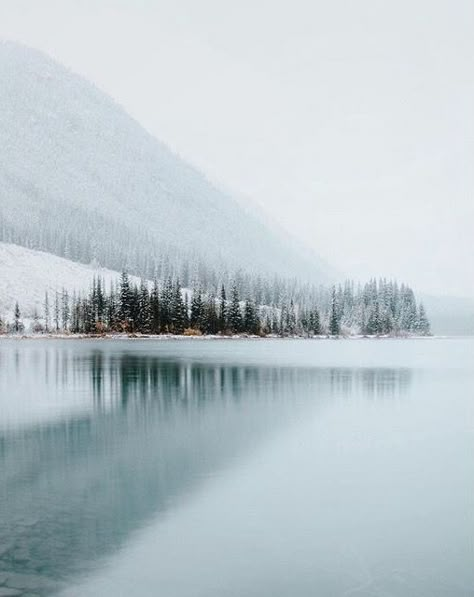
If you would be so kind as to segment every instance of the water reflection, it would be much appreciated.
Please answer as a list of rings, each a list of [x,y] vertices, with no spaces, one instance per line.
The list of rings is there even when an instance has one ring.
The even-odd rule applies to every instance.
[[[144,525],[149,518],[183,500],[205,480],[253,450],[258,443],[288,425],[305,411],[325,408],[330,400],[361,397],[373,399],[396,398],[406,391],[412,381],[409,369],[309,368],[214,364],[197,361],[172,359],[124,350],[55,347],[52,343],[49,347],[2,350],[0,362],[0,387],[4,400],[29,392],[35,403],[47,401],[53,392],[66,409],[60,418],[52,421],[25,418],[20,425],[0,424],[0,585],[51,595],[70,576],[88,568],[124,543],[132,531]],[[67,411],[68,401],[78,402],[82,407],[71,412]]]

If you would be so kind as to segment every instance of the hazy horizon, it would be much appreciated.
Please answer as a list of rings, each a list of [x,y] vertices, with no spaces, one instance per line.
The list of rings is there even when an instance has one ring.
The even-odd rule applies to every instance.
[[[39,7],[32,1],[4,0],[0,9],[0,36],[37,48],[99,85],[151,132],[225,188],[252,199],[280,225],[316,251],[334,267],[352,277],[395,276],[417,286],[418,291],[434,294],[474,296],[474,277],[472,232],[474,228],[473,169],[469,159],[474,137],[472,65],[474,53],[472,34],[474,7],[466,1],[457,3],[420,1],[389,7],[366,1],[355,6],[348,3],[297,2],[290,5],[243,1],[237,8],[206,0],[195,7],[191,2],[84,2],[44,0]]]

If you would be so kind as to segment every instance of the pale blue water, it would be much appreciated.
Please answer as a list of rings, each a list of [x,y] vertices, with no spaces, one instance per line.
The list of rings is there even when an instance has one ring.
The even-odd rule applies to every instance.
[[[177,597],[330,596],[357,595],[449,597],[474,595],[474,341],[470,339],[339,341],[270,340],[262,341],[201,341],[1,340],[0,345],[0,595],[149,596]]]

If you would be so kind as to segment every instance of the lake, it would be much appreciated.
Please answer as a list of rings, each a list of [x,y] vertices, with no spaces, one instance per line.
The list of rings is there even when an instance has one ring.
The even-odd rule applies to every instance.
[[[342,596],[458,597],[474,595],[474,339],[430,339],[413,340],[0,340],[0,596],[62,595],[67,596],[259,597]]]

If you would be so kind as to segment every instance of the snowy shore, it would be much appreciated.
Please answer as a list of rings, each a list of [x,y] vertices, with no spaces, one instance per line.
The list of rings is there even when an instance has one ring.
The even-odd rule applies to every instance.
[[[90,339],[99,340],[112,340],[116,341],[131,340],[148,340],[159,341],[182,340],[204,341],[215,340],[356,340],[405,339],[409,340],[418,339],[436,339],[445,338],[448,336],[422,335],[364,335],[358,334],[333,336],[329,335],[307,336],[296,335],[290,336],[266,335],[267,336],[247,335],[185,335],[163,334],[155,335],[149,334],[4,334],[0,336],[0,340],[10,340],[14,339],[33,340],[45,339],[50,340],[72,340],[79,339],[86,340]]]

